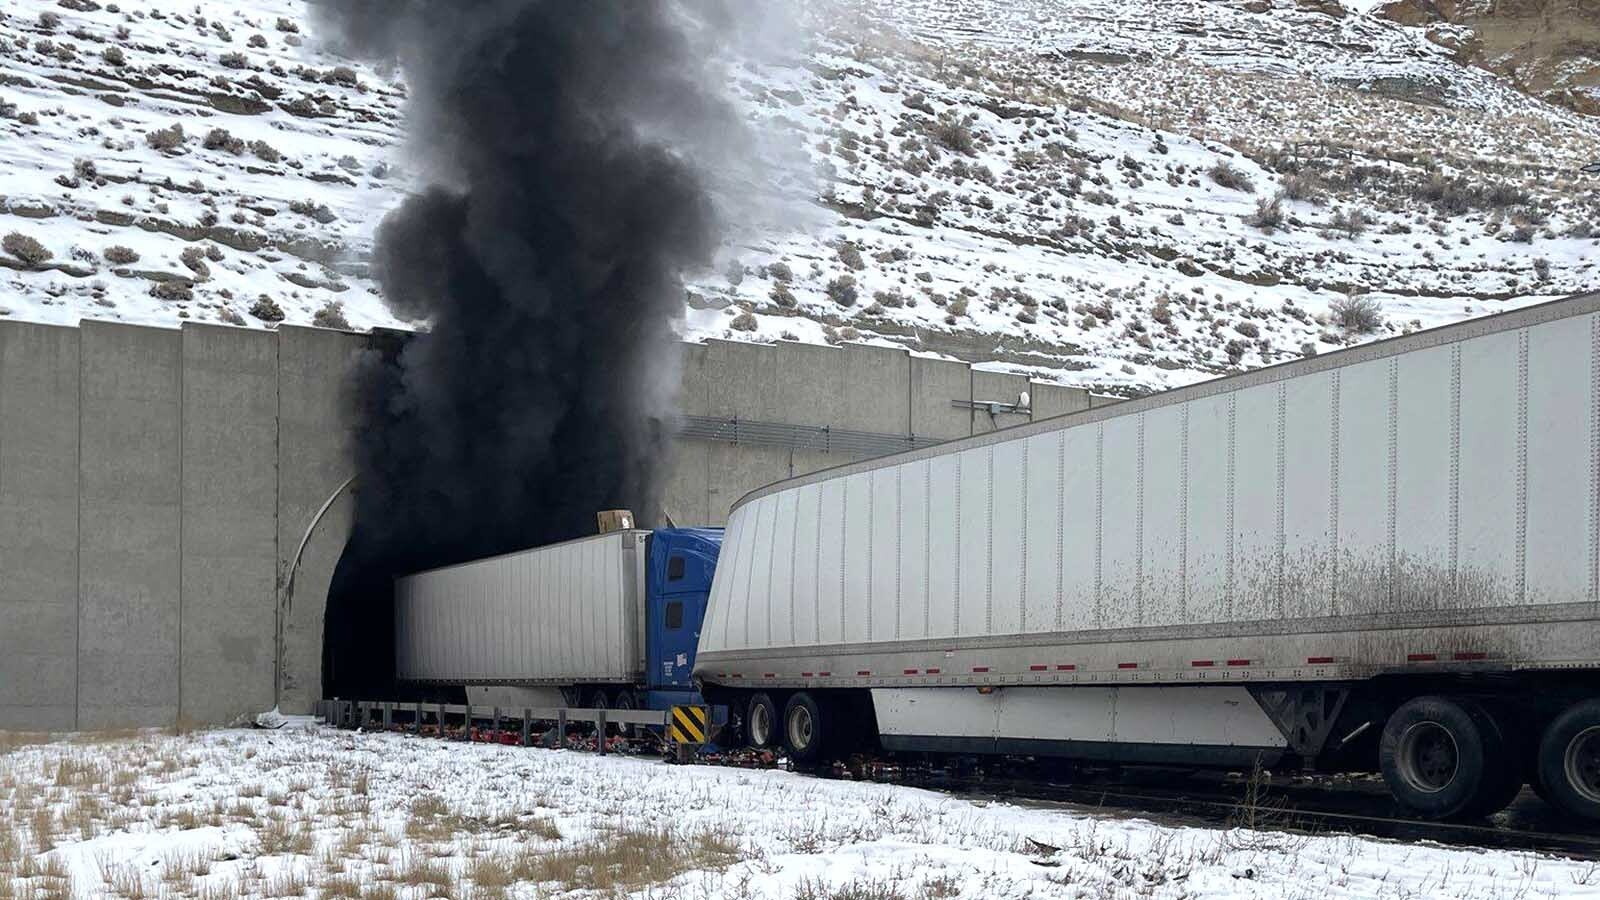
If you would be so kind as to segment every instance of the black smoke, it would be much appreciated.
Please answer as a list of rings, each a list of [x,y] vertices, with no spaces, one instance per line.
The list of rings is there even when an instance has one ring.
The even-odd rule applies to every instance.
[[[377,234],[373,263],[385,301],[396,314],[424,325],[418,335],[380,338],[355,377],[357,493],[355,529],[330,597],[324,689],[343,696],[384,688],[392,678],[390,581],[395,575],[592,533],[597,510],[627,506],[647,520],[654,515],[671,397],[677,383],[675,321],[683,315],[683,271],[708,264],[720,237],[705,174],[716,138],[734,127],[708,66],[706,10],[649,0],[324,0],[316,5],[324,25],[354,53],[397,64],[408,91],[406,112],[412,166],[426,183],[386,216]]]

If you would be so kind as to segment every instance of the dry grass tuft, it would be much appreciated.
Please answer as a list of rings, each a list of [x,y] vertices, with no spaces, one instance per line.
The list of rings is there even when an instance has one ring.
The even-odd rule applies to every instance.
[[[744,855],[743,848],[726,832],[707,830],[693,833],[685,837],[664,829],[625,829],[579,845],[536,854],[526,854],[518,859],[513,871],[518,880],[559,883],[565,890],[592,890],[607,891],[632,890],[667,882],[686,872],[697,870],[722,870],[738,862]]]

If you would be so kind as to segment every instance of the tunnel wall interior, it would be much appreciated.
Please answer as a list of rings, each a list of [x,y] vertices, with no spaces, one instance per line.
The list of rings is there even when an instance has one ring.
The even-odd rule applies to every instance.
[[[352,523],[350,440],[353,424],[344,393],[349,370],[370,343],[368,336],[289,325],[271,332],[187,323],[180,331],[90,321],[77,328],[0,321],[0,573],[0,730],[65,730],[220,724],[279,705],[286,712],[307,712],[320,696],[389,683],[388,574],[365,571],[345,556]],[[958,437],[1086,408],[1103,401],[1084,392],[881,347],[713,342],[684,345],[681,413],[922,437]],[[852,461],[850,454],[680,439],[669,449],[662,510],[679,525],[720,525],[741,494],[776,480]],[[281,687],[276,676],[279,587],[304,540],[291,595],[283,604]],[[1031,410],[992,413],[961,404],[986,400],[1012,405],[1026,389]]]

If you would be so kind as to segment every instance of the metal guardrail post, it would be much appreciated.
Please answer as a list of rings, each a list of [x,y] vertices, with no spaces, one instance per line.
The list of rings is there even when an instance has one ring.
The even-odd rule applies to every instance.
[[[596,728],[597,754],[603,756],[607,754],[606,743],[606,734],[607,710],[603,708],[596,710]]]
[[[556,749],[564,749],[566,745],[566,737],[568,725],[567,712],[564,707],[558,711],[558,720]]]
[[[393,726],[393,708],[394,704],[390,701],[385,701],[382,705],[382,719],[383,727],[386,732],[391,730]]]
[[[497,743],[500,741],[501,725],[501,711],[499,707],[495,706],[492,711],[492,717],[493,721],[492,730],[492,740]]]
[[[472,737],[473,705],[469,703],[465,705],[462,735],[461,740],[470,742]]]
[[[531,726],[531,709],[525,707],[522,712],[521,726],[520,731],[520,746],[525,747],[530,746]]]
[[[423,702],[417,701],[414,705],[414,716],[412,726],[412,731],[416,736],[421,734],[423,711]]]

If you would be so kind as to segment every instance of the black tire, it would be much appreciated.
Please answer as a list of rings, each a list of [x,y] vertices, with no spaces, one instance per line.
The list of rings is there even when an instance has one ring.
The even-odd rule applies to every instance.
[[[601,687],[592,688],[585,700],[585,707],[592,709],[604,709],[609,710],[613,705],[605,688]],[[615,733],[615,726],[608,722],[606,729],[607,736]]]
[[[613,701],[613,708],[619,711],[634,711],[640,706],[635,692],[627,688],[623,688],[618,691]],[[619,733],[626,737],[631,738],[637,736],[637,726],[630,724],[620,723],[616,726]]]
[[[1585,700],[1572,705],[1555,718],[1544,730],[1537,755],[1538,779],[1542,788],[1541,795],[1562,811],[1573,816],[1590,820],[1600,820],[1600,700]]]
[[[1487,772],[1485,783],[1477,798],[1464,815],[1472,817],[1487,817],[1504,810],[1521,792],[1528,778],[1528,753],[1513,736],[1513,725],[1503,711],[1493,706],[1479,706],[1478,711],[1482,713],[1482,721],[1486,732],[1492,732],[1491,744],[1501,747],[1501,763]]]
[[[1424,696],[1405,702],[1389,717],[1379,741],[1379,762],[1386,782],[1397,801],[1416,814],[1436,820],[1477,816],[1507,790],[1504,773],[1509,765],[1498,727],[1486,713],[1469,699]]]
[[[780,742],[781,722],[777,706],[767,693],[758,693],[752,696],[746,710],[744,728],[749,746],[758,749],[768,749]]]
[[[827,737],[828,722],[824,712],[824,706],[808,692],[801,691],[791,696],[784,707],[781,730],[784,749],[793,761],[806,764],[815,763],[822,759]]]

